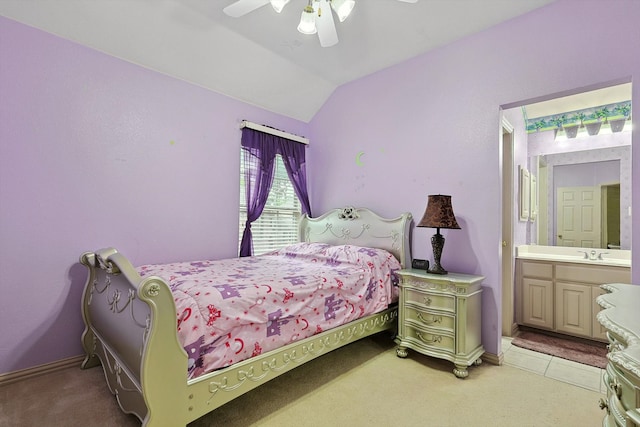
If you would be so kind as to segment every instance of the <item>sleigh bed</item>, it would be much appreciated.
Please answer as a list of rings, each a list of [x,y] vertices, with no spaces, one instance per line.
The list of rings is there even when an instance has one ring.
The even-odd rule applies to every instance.
[[[135,267],[115,249],[109,248],[82,254],[80,261],[89,271],[82,302],[82,313],[85,324],[82,343],[86,356],[81,367],[88,368],[102,364],[109,389],[115,395],[122,410],[138,417],[144,426],[181,426],[199,418],[241,395],[282,374],[317,357],[357,340],[396,327],[397,307],[389,290],[382,298],[382,281],[393,279],[393,272],[387,278],[355,276],[344,266],[352,259],[363,264],[358,268],[367,274],[380,271],[367,257],[387,258],[386,264],[400,269],[409,265],[411,214],[406,213],[395,219],[383,219],[365,208],[334,209],[317,218],[302,217],[299,227],[300,243],[265,256],[236,259],[241,265],[222,268],[214,261],[215,270],[232,269],[236,274],[224,284],[211,284],[211,294],[222,295],[236,290],[226,285],[251,270],[265,273],[263,280],[255,285],[236,287],[251,292],[254,304],[260,303],[260,287],[271,296],[269,268],[262,264],[280,256],[287,261],[283,271],[298,272],[304,269],[288,262],[308,258],[327,269],[309,274],[336,283],[340,291],[351,286],[349,280],[367,282],[374,287],[358,293],[358,303],[346,296],[334,298],[331,292],[319,292],[326,306],[312,309],[322,314],[312,327],[303,315],[282,315],[274,319],[266,308],[262,312],[269,315],[265,325],[247,319],[253,316],[249,306],[235,319],[256,329],[266,328],[266,336],[275,337],[274,328],[289,327],[286,343],[253,342],[237,331],[202,334],[212,336],[208,344],[195,338],[197,352],[190,345],[195,336],[186,332],[207,328],[223,317],[216,302],[195,300],[183,296],[182,285],[219,279],[206,279],[193,273],[206,274],[209,261]],[[295,284],[308,279],[297,279],[290,274],[291,286],[278,299],[285,301],[299,294]],[[349,316],[335,316],[326,308],[337,305],[345,312],[355,313]],[[379,301],[369,309],[374,314],[365,314],[365,300]],[[200,312],[200,324],[188,323],[193,312]],[[336,317],[344,317],[348,323],[333,327]],[[334,277],[326,270],[333,265],[341,268]],[[373,291],[377,298],[370,298]]]

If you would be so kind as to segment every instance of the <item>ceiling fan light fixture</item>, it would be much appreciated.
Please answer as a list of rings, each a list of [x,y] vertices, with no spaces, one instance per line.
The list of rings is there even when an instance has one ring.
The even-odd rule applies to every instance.
[[[315,20],[315,12],[311,4],[305,7],[302,13],[300,22],[297,28],[300,33],[309,35],[316,34],[317,30]]]
[[[279,13],[283,10],[284,6],[291,0],[270,0],[271,5],[275,12]]]
[[[349,16],[355,5],[355,0],[331,0],[331,6],[334,11],[338,17],[339,21],[342,22]]]

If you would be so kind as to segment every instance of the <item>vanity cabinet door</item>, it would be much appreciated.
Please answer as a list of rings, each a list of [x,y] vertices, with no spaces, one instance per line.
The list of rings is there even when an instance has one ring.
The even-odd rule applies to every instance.
[[[630,283],[630,269],[610,266],[600,266],[580,264],[557,264],[555,268],[556,290],[556,325],[557,331],[607,342],[606,331],[595,318],[601,308],[595,301],[598,296],[604,293],[599,286],[606,283]],[[583,315],[589,315],[588,319],[582,323]]]
[[[552,330],[554,326],[553,323],[553,301],[554,297],[553,292],[553,280],[547,280],[528,278],[522,278],[522,323],[526,325],[539,328]]]
[[[577,336],[591,337],[592,323],[593,319],[592,314],[592,308],[593,300],[591,294],[592,285],[588,285],[574,284],[570,283],[556,282],[556,331],[562,332]]]

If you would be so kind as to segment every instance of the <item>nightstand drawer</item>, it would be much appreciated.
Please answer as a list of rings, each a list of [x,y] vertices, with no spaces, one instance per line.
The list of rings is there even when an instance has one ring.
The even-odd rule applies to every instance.
[[[409,325],[405,328],[406,336],[402,338],[414,342],[418,345],[426,349],[430,349],[440,351],[444,351],[454,353],[455,351],[455,341],[453,336],[448,335],[435,332],[428,332],[413,327]]]
[[[410,304],[415,304],[427,308],[455,313],[455,302],[456,304],[455,296],[420,292],[412,289],[405,289],[405,303]]]
[[[414,307],[407,305],[404,312],[405,322],[409,322],[419,328],[426,327],[435,328],[452,333],[455,331],[455,317],[453,316],[430,312],[414,308]]]

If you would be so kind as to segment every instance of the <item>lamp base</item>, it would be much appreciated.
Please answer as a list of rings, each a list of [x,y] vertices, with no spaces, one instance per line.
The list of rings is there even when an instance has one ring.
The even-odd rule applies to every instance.
[[[440,261],[441,256],[445,241],[444,237],[439,233],[439,228],[437,228],[437,233],[432,236],[431,241],[433,250],[434,258],[434,264],[428,271],[430,274],[435,274],[445,275],[449,273],[441,266]]]
[[[448,274],[448,271],[443,268],[439,265],[435,265],[427,271],[431,274],[435,274],[444,275]]]

